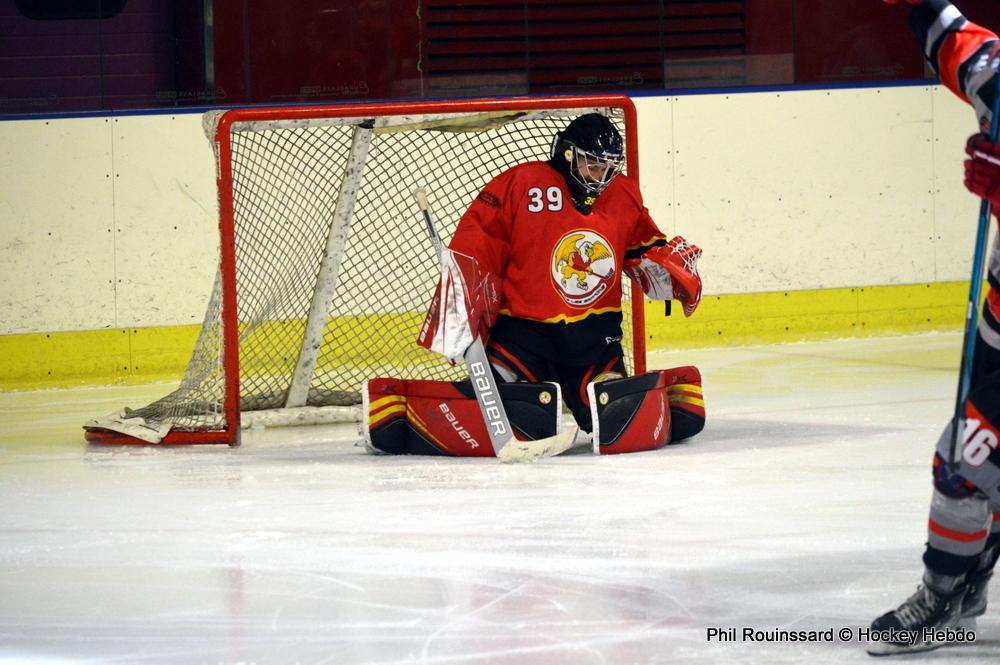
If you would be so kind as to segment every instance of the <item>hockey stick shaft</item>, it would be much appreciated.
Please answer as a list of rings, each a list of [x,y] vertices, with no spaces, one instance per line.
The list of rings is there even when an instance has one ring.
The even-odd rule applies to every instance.
[[[510,421],[499,395],[498,385],[487,357],[483,341],[477,335],[465,353],[464,357],[478,405],[488,432],[495,455],[503,462],[529,461],[536,458],[554,455],[564,451],[572,445],[575,434],[574,429],[545,439],[520,442],[514,436]],[[429,237],[440,262],[444,266],[444,244],[435,226],[425,189],[419,188],[414,191],[414,196],[421,210]]]
[[[985,197],[981,202],[977,230],[970,285],[969,298],[967,304],[961,362],[954,415],[952,421],[952,435],[947,463],[953,472],[960,464],[965,436],[965,409],[971,386],[971,376],[976,344],[978,317],[978,309],[981,295],[984,266],[986,261],[989,226],[991,215],[991,205]],[[1000,134],[1000,73],[994,71],[994,97],[990,122],[989,139],[991,143],[996,143]]]
[[[490,367],[482,340],[477,336],[465,354],[465,361],[480,410],[487,428],[494,453],[499,456],[502,449],[514,438],[508,415],[500,399],[496,379]],[[414,194],[423,216],[428,234],[440,264],[444,266],[444,245],[434,223],[425,189],[419,187]]]
[[[414,192],[414,196],[421,211],[424,219],[427,232],[439,261],[439,263],[443,263],[443,242],[435,227],[426,192],[423,188],[417,188]]]

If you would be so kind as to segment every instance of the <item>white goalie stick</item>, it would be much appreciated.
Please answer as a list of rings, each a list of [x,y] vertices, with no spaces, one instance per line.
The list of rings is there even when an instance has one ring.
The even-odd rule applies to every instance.
[[[515,437],[506,411],[500,399],[497,382],[489,363],[482,340],[477,335],[463,356],[465,361],[478,405],[487,428],[494,453],[499,460],[506,463],[531,461],[535,459],[557,455],[571,447],[576,436],[576,428],[572,427],[551,437],[523,442]],[[416,188],[414,196],[423,215],[429,237],[440,264],[444,265],[444,246],[435,226],[429,205],[426,192],[423,188]]]

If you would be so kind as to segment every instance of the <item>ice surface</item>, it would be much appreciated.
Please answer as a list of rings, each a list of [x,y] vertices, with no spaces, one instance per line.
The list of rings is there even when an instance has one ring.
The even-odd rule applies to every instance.
[[[353,424],[314,431],[251,431],[240,448],[87,448],[79,428],[86,419],[163,395],[166,385],[0,394],[0,663],[327,663],[341,665],[421,663],[623,665],[655,663],[872,663],[860,641],[803,644],[707,641],[710,627],[801,630],[858,629],[904,600],[918,584],[931,486],[929,467],[934,442],[953,405],[960,341],[957,333],[654,354],[650,367],[697,364],[704,373],[709,425],[693,442],[646,453],[596,458],[581,446],[562,456],[526,465],[502,465],[493,460],[368,456],[361,450]],[[980,620],[977,643],[894,660],[968,664],[1000,662],[1000,618],[994,607]]]

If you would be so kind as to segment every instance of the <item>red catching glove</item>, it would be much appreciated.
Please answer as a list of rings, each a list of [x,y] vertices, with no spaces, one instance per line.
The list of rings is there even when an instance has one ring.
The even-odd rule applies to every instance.
[[[984,134],[974,134],[968,141],[966,147],[966,154],[971,158],[964,161],[964,183],[968,190],[983,199],[988,200],[995,211],[1000,211],[1000,144],[990,143]]]
[[[702,290],[702,283],[697,268],[697,262],[703,252],[700,248],[677,235],[665,245],[654,247],[643,254],[641,258],[626,260],[623,271],[638,283],[648,297],[660,300],[679,300],[683,305],[685,316],[690,317],[700,302]]]
[[[418,345],[443,355],[453,363],[463,357],[464,353],[477,337],[485,342],[489,330],[495,322],[499,311],[500,281],[496,276],[481,269],[475,258],[446,249],[442,258],[442,271],[436,290],[417,340]]]

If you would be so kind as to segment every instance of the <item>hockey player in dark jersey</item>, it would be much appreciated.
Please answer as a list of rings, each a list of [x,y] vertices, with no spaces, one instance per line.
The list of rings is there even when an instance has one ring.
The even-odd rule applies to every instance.
[[[678,236],[668,241],[651,219],[635,182],[623,173],[624,144],[618,131],[608,117],[594,113],[579,116],[553,138],[549,160],[523,163],[500,174],[487,184],[463,215],[449,245],[438,290],[418,343],[456,362],[477,336],[487,342],[487,354],[496,374],[505,382],[558,382],[562,396],[581,429],[594,432],[595,452],[606,453],[651,449],[695,435],[705,424],[700,375],[695,367],[683,367],[626,379],[622,345],[622,281],[627,274],[637,280],[650,298],[678,299],[689,317],[701,299],[701,280],[696,267],[701,250]]]
[[[873,656],[929,650],[948,643],[947,629],[974,627],[975,619],[986,611],[987,587],[1000,551],[1000,389],[1000,241],[996,241],[988,264],[988,297],[978,325],[969,396],[965,405],[965,426],[961,461],[953,471],[946,462],[952,438],[950,425],[939,439],[933,465],[934,490],[930,510],[922,585],[900,607],[876,619],[871,627],[890,638],[868,648]],[[905,0],[910,6],[910,24],[920,41],[924,54],[944,85],[974,108],[982,132],[990,128],[1000,46],[995,34],[967,20],[948,0]],[[989,143],[981,133],[968,140],[965,182],[971,192],[992,202],[994,211],[1000,210],[1000,146]],[[883,0],[889,4],[903,4],[898,0]]]

